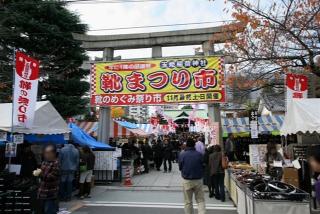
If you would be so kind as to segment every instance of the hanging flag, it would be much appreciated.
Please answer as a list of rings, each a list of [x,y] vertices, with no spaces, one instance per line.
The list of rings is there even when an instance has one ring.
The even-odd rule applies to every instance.
[[[287,95],[287,99],[300,98],[307,98],[308,92],[308,77],[305,75],[289,73],[289,74],[286,75],[286,79]]]
[[[35,110],[36,104],[38,87],[39,71],[39,61],[28,56],[21,52],[17,51],[16,53],[15,62],[16,67],[15,72],[15,79],[13,103],[13,125],[16,126],[28,128],[31,128],[33,124]]]

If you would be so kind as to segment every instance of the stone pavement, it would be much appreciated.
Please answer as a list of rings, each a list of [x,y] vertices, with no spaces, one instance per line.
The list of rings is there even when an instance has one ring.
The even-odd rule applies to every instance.
[[[136,175],[133,177],[133,186],[136,187],[152,187],[157,188],[155,187],[170,188],[171,190],[175,190],[177,189],[181,190],[182,185],[182,181],[178,167],[178,163],[173,163],[172,168],[172,172],[168,173],[165,173],[162,171],[151,170],[150,172],[146,174]]]
[[[178,169],[178,165],[174,163],[172,173],[165,173],[162,171],[151,170],[148,174],[135,175],[132,180],[134,186],[128,187],[118,183],[114,183],[108,186],[96,186],[92,191],[92,198],[83,200],[74,200],[68,203],[61,203],[60,207],[62,207],[79,214],[86,210],[93,210],[89,207],[95,207],[102,209],[101,207],[120,207],[122,208],[127,207],[142,208],[140,207],[149,208],[157,208],[161,209],[166,208],[174,209],[178,208],[180,211],[183,207],[182,180]],[[208,193],[206,190],[206,203],[209,209],[214,210],[218,209],[221,210],[229,210],[233,211],[234,207],[232,202],[228,200],[228,201],[224,203],[208,197]]]

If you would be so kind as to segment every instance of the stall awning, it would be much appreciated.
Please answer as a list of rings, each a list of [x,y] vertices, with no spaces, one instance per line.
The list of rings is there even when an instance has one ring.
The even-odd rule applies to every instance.
[[[293,99],[287,103],[287,111],[284,120],[284,122],[280,130],[281,135],[285,135],[296,134],[300,132],[303,133],[313,133],[315,132],[320,133],[320,99]]]
[[[76,125],[70,122],[69,127],[71,130],[71,136],[73,141],[81,146],[88,146],[92,149],[101,150],[107,150],[111,151],[116,149],[107,144],[100,142],[96,140],[88,134],[83,130]]]
[[[152,128],[151,124],[137,124],[138,128],[142,130],[146,133],[151,134],[152,132]]]
[[[247,117],[243,117],[245,118],[222,118],[222,124],[223,132],[226,133],[241,133],[250,132],[249,118]],[[262,116],[258,118],[258,125],[259,133],[269,133],[277,131],[279,131],[283,123],[284,117],[283,115],[274,115],[272,116]]]
[[[283,115],[275,115],[271,116],[262,116],[258,118],[259,130],[260,133],[267,132],[279,131],[283,123],[284,117]]]
[[[33,128],[30,129],[18,127],[13,127],[13,131],[16,133],[28,134],[51,135],[69,133],[70,131],[67,124],[57,111],[49,101],[42,101],[36,103],[35,117],[34,121]],[[11,132],[12,112],[12,103],[4,103],[0,105],[0,130]]]
[[[223,132],[228,133],[237,133],[250,132],[249,122],[249,118],[245,117],[247,118],[221,118],[222,124]]]
[[[117,137],[128,137],[136,135],[143,136],[147,136],[148,134],[143,130],[138,128],[137,124],[132,123],[124,121],[111,121],[110,132],[110,137],[114,138]],[[95,137],[97,134],[98,126],[98,122],[80,122],[76,124],[87,133],[89,134],[93,134]]]

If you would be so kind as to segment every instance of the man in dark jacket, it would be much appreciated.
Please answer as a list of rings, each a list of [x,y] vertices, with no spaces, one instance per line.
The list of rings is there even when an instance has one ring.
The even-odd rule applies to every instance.
[[[188,139],[186,144],[187,148],[184,152],[180,154],[179,161],[179,167],[183,180],[183,187],[185,207],[185,214],[193,214],[193,201],[192,203],[193,193],[195,196],[195,198],[198,205],[198,214],[205,214],[206,210],[205,205],[204,193],[202,184],[203,172],[203,155],[195,150],[195,142],[192,138]]]
[[[164,140],[163,151],[163,157],[164,171],[165,173],[168,172],[168,171],[167,162],[169,166],[169,172],[171,172],[172,168],[172,161],[173,147],[169,142],[168,140]]]
[[[159,170],[160,172],[160,168],[162,164],[163,157],[162,144],[161,140],[156,140],[158,141],[154,141],[154,143],[152,147],[153,153],[153,155],[155,166],[158,172]]]

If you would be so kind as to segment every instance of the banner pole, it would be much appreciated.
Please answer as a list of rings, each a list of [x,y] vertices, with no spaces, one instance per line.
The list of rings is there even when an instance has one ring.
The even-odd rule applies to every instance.
[[[13,79],[12,83],[13,81],[12,88],[12,106],[11,123],[11,130],[10,139],[11,143],[15,143],[13,141],[13,132],[14,130],[13,126],[14,122],[13,124],[14,116],[14,96],[15,80],[15,75],[16,71],[15,66],[16,66],[15,59],[16,50],[14,46],[13,51],[13,62],[12,60],[13,68]],[[11,158],[11,154],[9,154],[8,168],[10,172],[10,170],[12,157]]]

